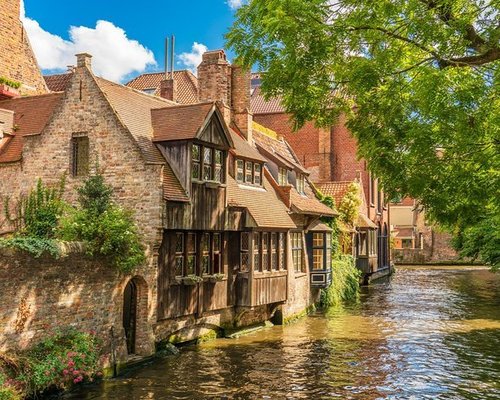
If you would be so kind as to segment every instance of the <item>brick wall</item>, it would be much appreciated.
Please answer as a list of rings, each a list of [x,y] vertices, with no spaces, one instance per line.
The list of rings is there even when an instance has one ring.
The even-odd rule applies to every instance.
[[[43,93],[48,91],[35,58],[27,35],[20,20],[20,0],[2,0],[0,3],[0,76],[22,83],[23,85],[19,91],[23,94]]]
[[[64,257],[56,260],[49,256],[36,259],[25,253],[17,251],[2,249],[0,253],[0,324],[0,352],[26,348],[52,333],[55,329],[68,326],[84,331],[94,331],[103,341],[104,364],[109,366],[109,356],[111,348],[111,330],[113,326],[115,337],[114,345],[117,352],[118,360],[124,360],[127,354],[122,320],[123,310],[123,292],[126,284],[133,277],[120,274],[112,267],[100,261],[86,258],[79,250],[67,250]],[[150,324],[150,318],[153,313],[152,304],[147,300],[151,295],[150,282],[155,278],[146,275],[143,286],[139,288],[139,303],[138,308],[139,320],[137,340],[139,354],[152,354],[154,347],[151,325],[140,316],[146,317]],[[146,290],[141,293],[141,288]]]

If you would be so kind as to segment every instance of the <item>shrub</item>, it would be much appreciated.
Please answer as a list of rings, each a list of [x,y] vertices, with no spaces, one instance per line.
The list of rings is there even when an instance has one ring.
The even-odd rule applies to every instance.
[[[0,84],[4,84],[12,88],[17,89],[21,87],[21,83],[16,81],[11,80],[7,78],[0,76]]]
[[[44,185],[40,178],[37,182],[36,188],[31,190],[27,196],[21,196],[15,210],[15,216],[11,215],[9,204],[9,198],[5,198],[5,214],[7,219],[14,224],[19,235],[27,237],[43,238],[50,239],[55,237],[58,224],[65,208],[65,204],[62,200],[62,196],[64,191],[65,177],[63,176],[60,181],[59,185],[55,187],[49,187]]]
[[[43,238],[15,236],[7,239],[0,238],[0,248],[4,247],[11,248],[15,248],[24,251],[28,252],[36,258],[40,257],[44,253],[46,252],[55,258],[59,258],[60,254],[60,250],[55,240]]]
[[[0,371],[0,400],[21,400],[21,394],[11,383],[9,378]]]
[[[18,358],[19,370],[16,377],[11,380],[22,385],[24,396],[33,396],[48,390],[63,390],[84,381],[92,381],[95,376],[100,374],[98,365],[100,349],[100,344],[95,335],[78,331],[72,328],[57,332],[52,336],[43,340],[30,349],[22,353]]]
[[[321,291],[320,304],[321,308],[328,308],[337,306],[346,301],[354,301],[358,299],[359,293],[359,280],[362,273],[356,267],[354,257],[347,255],[337,255],[332,261],[332,283],[330,287]]]
[[[61,221],[60,237],[65,240],[72,241],[84,241],[87,245],[87,253],[92,256],[98,255],[109,259],[120,271],[129,272],[136,267],[145,262],[144,250],[140,242],[139,236],[131,212],[124,210],[111,202],[112,189],[104,183],[103,177],[98,174],[88,178],[78,190],[79,196],[79,201],[81,208],[72,212]]]

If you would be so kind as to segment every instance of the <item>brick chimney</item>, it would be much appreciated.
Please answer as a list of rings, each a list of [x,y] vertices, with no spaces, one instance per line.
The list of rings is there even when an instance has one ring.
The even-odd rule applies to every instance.
[[[77,60],[77,68],[81,68],[85,67],[89,69],[90,70],[92,70],[92,65],[91,63],[92,55],[91,55],[87,53],[78,53],[80,54],[76,54]]]
[[[237,65],[232,65],[231,68],[232,72],[231,81],[231,101],[233,114],[232,117],[233,121],[249,142],[252,138],[252,128],[253,116],[250,111],[250,104],[251,76],[250,71]]]
[[[201,63],[198,67],[198,71],[199,101],[216,101],[221,103],[221,110],[228,125],[231,120],[231,113],[230,109],[231,105],[231,66],[227,60],[224,50],[207,51],[203,54]]]
[[[175,80],[171,77],[167,78],[169,79],[165,79],[160,82],[160,97],[164,98],[171,101],[177,102],[177,84]]]

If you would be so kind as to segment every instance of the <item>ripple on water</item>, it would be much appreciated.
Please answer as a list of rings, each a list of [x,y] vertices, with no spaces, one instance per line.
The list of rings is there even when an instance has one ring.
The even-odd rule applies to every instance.
[[[234,340],[221,339],[196,347],[183,348],[180,355],[155,362],[122,378],[111,380],[69,395],[71,399],[350,399],[500,399],[500,277],[484,270],[411,268],[399,270],[392,280],[364,289],[359,304],[302,320],[288,327],[276,327]]]

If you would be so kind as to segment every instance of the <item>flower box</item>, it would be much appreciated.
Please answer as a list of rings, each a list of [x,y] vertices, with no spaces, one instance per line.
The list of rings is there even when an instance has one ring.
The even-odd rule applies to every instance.
[[[200,277],[196,275],[189,275],[182,278],[182,283],[187,286],[193,286],[203,281],[203,278]]]
[[[226,277],[225,274],[212,274],[214,275],[209,275],[204,278],[208,278],[208,281],[211,283],[215,283],[223,281],[225,278]]]

